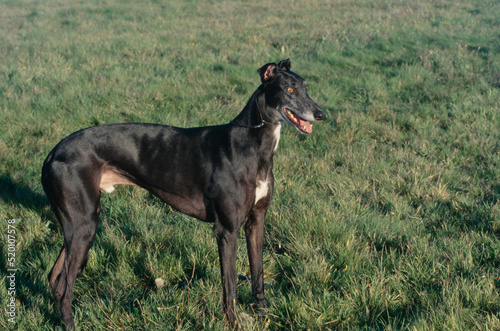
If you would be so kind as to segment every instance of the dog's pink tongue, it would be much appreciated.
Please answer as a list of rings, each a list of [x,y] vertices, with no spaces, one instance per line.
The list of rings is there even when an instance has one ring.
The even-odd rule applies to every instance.
[[[299,117],[299,129],[300,127],[302,131],[308,134],[312,133],[312,125],[307,121],[306,121]]]

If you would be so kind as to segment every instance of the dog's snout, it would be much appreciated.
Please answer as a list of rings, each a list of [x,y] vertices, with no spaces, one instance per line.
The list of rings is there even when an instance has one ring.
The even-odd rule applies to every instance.
[[[320,110],[318,110],[314,112],[314,116],[315,120],[323,120],[326,116],[326,114],[322,111]]]

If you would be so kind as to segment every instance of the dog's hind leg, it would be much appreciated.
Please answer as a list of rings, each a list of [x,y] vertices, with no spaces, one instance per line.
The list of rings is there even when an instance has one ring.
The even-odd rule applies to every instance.
[[[77,276],[81,273],[87,262],[88,258],[88,253],[94,239],[97,222],[90,221],[88,222],[80,222],[86,224],[72,234],[69,239],[65,239],[62,250],[49,275],[49,281],[52,288],[53,295],[57,305],[61,312],[64,323],[70,328],[74,327],[72,311],[72,303],[74,286]]]
[[[95,237],[98,221],[100,193],[97,188],[83,185],[74,181],[69,185],[57,185],[58,180],[54,178],[51,184],[44,183],[44,188],[47,192],[57,218],[63,229],[64,235],[64,243],[59,255],[49,275],[49,280],[55,301],[62,315],[63,321],[68,328],[74,328],[72,309],[73,290],[76,279],[86,265],[89,251]]]

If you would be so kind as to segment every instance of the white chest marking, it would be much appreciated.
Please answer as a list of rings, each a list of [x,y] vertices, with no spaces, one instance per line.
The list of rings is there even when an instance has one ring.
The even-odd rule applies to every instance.
[[[277,150],[279,141],[280,140],[281,128],[281,124],[280,124],[278,125],[277,125],[274,131],[275,142],[274,151],[275,152]]]
[[[268,192],[269,186],[267,181],[259,180],[258,182],[257,180],[257,185],[255,195],[255,204],[260,200],[265,197],[266,197]]]

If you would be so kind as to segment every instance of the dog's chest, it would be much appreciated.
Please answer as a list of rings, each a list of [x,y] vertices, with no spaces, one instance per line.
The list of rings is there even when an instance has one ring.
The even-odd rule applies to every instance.
[[[267,179],[263,180],[257,180],[257,182],[255,194],[255,204],[259,201],[267,196],[269,188],[269,183]]]
[[[277,125],[273,133],[274,139],[274,147],[273,151],[275,152],[277,150],[280,138],[281,130],[281,124],[280,124],[278,125]]]
[[[255,199],[254,203],[256,204],[259,201],[267,196],[269,192],[270,188],[270,184],[267,175],[266,176],[262,178],[263,177],[258,176],[256,182]],[[281,124],[280,124],[275,127],[272,137],[273,155],[276,150],[277,150],[280,138],[281,130]]]

